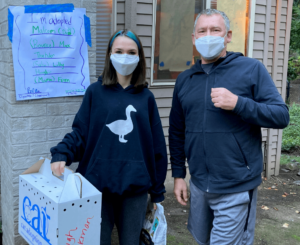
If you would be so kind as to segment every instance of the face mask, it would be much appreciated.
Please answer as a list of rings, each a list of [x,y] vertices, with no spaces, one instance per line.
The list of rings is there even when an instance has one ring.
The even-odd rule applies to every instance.
[[[217,36],[207,36],[199,38],[195,40],[195,45],[197,50],[205,60],[211,60],[219,56],[221,52],[224,48],[224,37],[228,34],[226,33],[227,34],[223,37]]]
[[[110,59],[114,67],[118,73],[124,76],[131,75],[137,66],[139,61],[139,56],[134,55],[120,54],[112,54],[110,57]]]

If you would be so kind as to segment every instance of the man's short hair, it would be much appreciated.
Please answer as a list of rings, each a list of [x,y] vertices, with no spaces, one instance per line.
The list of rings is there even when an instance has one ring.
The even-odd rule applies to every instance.
[[[225,25],[226,29],[226,31],[227,33],[230,29],[230,22],[227,16],[224,12],[214,9],[206,9],[202,11],[197,15],[194,25],[193,33],[195,33],[195,31],[196,25],[198,20],[201,15],[205,15],[210,16],[216,14],[220,14],[224,20]]]

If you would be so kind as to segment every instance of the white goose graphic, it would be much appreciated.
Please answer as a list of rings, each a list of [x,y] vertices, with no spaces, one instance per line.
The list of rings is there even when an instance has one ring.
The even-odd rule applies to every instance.
[[[125,120],[118,120],[109,124],[106,124],[106,125],[111,131],[113,133],[117,135],[119,135],[119,140],[121,143],[125,143],[128,141],[124,139],[124,136],[132,132],[133,128],[133,123],[131,118],[130,115],[131,112],[137,112],[135,108],[131,105],[128,105],[126,109],[126,115],[127,119]]]

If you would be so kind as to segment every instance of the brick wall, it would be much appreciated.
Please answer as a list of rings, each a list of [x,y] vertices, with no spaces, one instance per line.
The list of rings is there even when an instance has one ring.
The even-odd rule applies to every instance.
[[[90,17],[93,48],[89,48],[89,58],[91,82],[95,82],[96,52],[95,43],[96,31],[96,0],[73,0],[69,1],[55,0],[0,0],[0,151],[1,181],[1,201],[3,240],[3,245],[18,245],[27,244],[18,233],[18,175],[38,160],[42,156],[50,157],[49,149],[60,141],[67,132],[70,132],[74,116],[78,109],[82,100],[82,96],[74,97],[65,97],[27,101],[17,102],[15,99],[15,84],[13,68],[11,44],[6,34],[8,29],[7,20],[7,11],[8,6],[42,4],[50,4],[73,3],[76,8],[86,8],[88,17]]]

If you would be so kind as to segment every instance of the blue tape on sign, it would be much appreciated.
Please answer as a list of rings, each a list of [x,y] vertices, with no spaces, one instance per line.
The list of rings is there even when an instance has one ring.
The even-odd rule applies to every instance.
[[[72,4],[54,4],[50,5],[29,5],[25,6],[25,13],[46,13],[63,12],[73,12],[74,8],[74,5]]]
[[[12,42],[13,32],[13,27],[14,17],[9,8],[8,9],[8,31],[7,36],[8,36],[10,41]]]
[[[162,62],[158,65],[160,65],[160,67],[164,67],[164,62]]]
[[[85,15],[84,14],[84,19],[85,33],[85,37],[86,41],[91,48],[92,46],[91,34],[90,29],[90,18]]]

